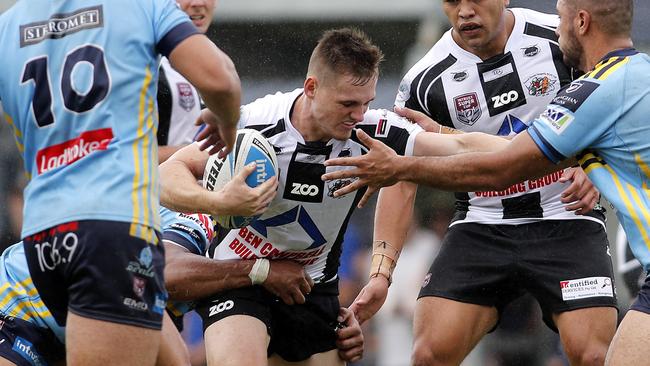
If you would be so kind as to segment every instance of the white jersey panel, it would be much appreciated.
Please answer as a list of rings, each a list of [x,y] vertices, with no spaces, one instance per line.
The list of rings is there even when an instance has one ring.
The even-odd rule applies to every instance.
[[[557,16],[545,14],[526,9],[511,9],[515,17],[515,24],[503,54],[484,61],[459,46],[453,39],[451,30],[445,33],[429,52],[407,73],[400,85],[395,104],[424,112],[442,124],[467,132],[480,132],[504,136],[514,135],[527,129],[530,123],[542,113],[562,86],[572,81],[571,72],[562,62],[562,57],[554,31],[559,21]],[[473,192],[457,194],[457,211],[454,222],[477,222],[489,224],[518,224],[549,219],[589,219],[602,222],[594,217],[579,216],[565,210],[565,206],[560,200],[562,191],[568,187],[569,183],[559,183],[561,173],[554,173],[541,179],[522,182],[500,192]]]
[[[248,259],[264,257],[279,259],[292,259],[304,264],[307,272],[316,282],[326,282],[336,278],[344,233],[351,214],[361,196],[361,192],[338,198],[333,197],[333,192],[352,181],[346,179],[324,182],[319,178],[325,173],[348,167],[324,167],[324,161],[334,157],[359,156],[368,150],[356,140],[356,135],[347,141],[333,140],[326,142],[306,142],[290,121],[290,111],[295,101],[302,93],[301,88],[289,93],[279,93],[262,98],[242,108],[239,128],[253,128],[261,131],[273,146],[278,158],[279,174],[278,194],[264,214],[257,220],[247,227],[218,233],[218,245],[212,245],[209,255],[216,259]],[[415,136],[421,131],[419,127],[390,112],[382,110],[370,110],[365,115],[365,120],[356,126],[384,142],[401,154],[412,154]]]
[[[172,146],[184,145],[192,143],[199,131],[200,127],[194,124],[200,114],[202,105],[200,96],[196,88],[189,83],[185,78],[172,67],[167,58],[163,57],[160,64],[167,82],[167,87],[171,98],[169,106],[165,106],[169,115],[168,123],[161,123],[161,128],[168,128],[167,133],[167,145]]]

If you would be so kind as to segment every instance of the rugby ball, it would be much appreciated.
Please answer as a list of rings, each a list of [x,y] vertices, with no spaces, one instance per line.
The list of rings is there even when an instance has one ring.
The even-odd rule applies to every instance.
[[[217,154],[211,155],[205,167],[203,178],[203,187],[215,192],[221,189],[248,164],[254,162],[256,163],[256,170],[246,178],[246,182],[249,187],[255,188],[272,177],[278,175],[277,158],[273,146],[258,131],[251,129],[239,129],[237,133],[235,145],[232,151],[224,158],[219,158]],[[229,229],[239,228],[249,225],[257,216],[250,217],[222,215],[214,217],[218,224],[222,227]]]

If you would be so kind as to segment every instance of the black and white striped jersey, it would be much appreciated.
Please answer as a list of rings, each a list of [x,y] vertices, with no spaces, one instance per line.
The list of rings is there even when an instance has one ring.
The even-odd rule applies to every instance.
[[[277,156],[279,171],[279,186],[277,195],[263,215],[249,226],[234,230],[219,229],[207,256],[217,259],[249,259],[263,257],[279,259],[291,259],[304,264],[307,272],[316,282],[325,282],[336,279],[342,247],[343,236],[352,213],[362,195],[363,191],[337,198],[333,197],[333,192],[352,181],[343,179],[325,182],[320,177],[327,172],[348,168],[344,167],[325,167],[324,163],[328,158],[358,156],[367,152],[366,148],[359,143],[354,132],[351,139],[343,141],[333,139],[327,142],[308,142],[293,126],[290,119],[291,111],[296,100],[302,93],[302,88],[291,92],[269,95],[242,107],[239,128],[252,128],[260,131],[273,146]],[[357,127],[386,144],[402,155],[412,155],[415,137],[422,129],[387,110],[368,110],[364,119]]]
[[[163,57],[160,63],[157,98],[159,115],[159,124],[157,136],[159,146],[173,146],[184,145],[192,143],[199,131],[199,127],[194,125],[200,114],[202,105],[199,93],[181,74],[174,70],[167,58]]]
[[[525,9],[516,8],[511,10],[515,18],[514,27],[505,47],[504,53],[483,61],[477,56],[461,48],[453,39],[450,29],[421,60],[414,65],[401,82],[395,104],[423,112],[444,125],[468,132],[481,132],[504,136],[513,135],[525,130],[531,121],[540,115],[562,86],[571,82],[573,73],[563,63],[555,32],[559,20],[556,16]],[[565,210],[565,206],[560,200],[560,194],[569,185],[557,182],[561,176],[560,171],[540,179],[519,183],[504,191],[457,193],[456,212],[453,223],[466,222],[476,222],[490,224],[518,224],[548,219],[588,219],[603,222],[602,212],[597,212],[591,217],[580,216]]]

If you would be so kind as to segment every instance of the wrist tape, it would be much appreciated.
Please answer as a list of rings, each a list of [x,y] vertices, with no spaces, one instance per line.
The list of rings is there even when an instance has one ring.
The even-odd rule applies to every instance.
[[[398,258],[399,258],[400,251],[387,242],[382,240],[375,240],[373,243],[373,250],[369,278],[373,278],[381,275],[388,280],[389,286],[392,282],[392,274]]]
[[[258,258],[255,262],[251,270],[248,275],[253,285],[259,285],[265,282],[268,276],[270,268],[270,263],[268,259],[264,258]]]

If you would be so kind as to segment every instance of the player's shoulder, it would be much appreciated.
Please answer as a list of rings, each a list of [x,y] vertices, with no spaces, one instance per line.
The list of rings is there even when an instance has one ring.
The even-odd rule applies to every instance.
[[[407,119],[398,115],[394,112],[384,109],[369,109],[364,115],[363,121],[359,123],[359,127],[363,128],[367,126],[372,126],[375,132],[374,135],[378,137],[386,137],[391,129],[399,129],[408,134],[419,132],[422,129],[416,124],[411,122]]]
[[[525,24],[530,24],[550,28],[556,28],[559,24],[559,18],[556,14],[552,14],[540,12],[535,10],[524,8],[510,8],[515,17],[517,21],[521,21]]]
[[[455,54],[456,49],[454,46],[454,42],[451,35],[451,30],[448,30],[432,47],[428,52],[413,65],[405,75],[403,79],[406,80],[411,80],[415,78],[424,71],[442,64],[455,63],[459,56],[460,55]]]
[[[295,101],[302,93],[302,89],[298,88],[290,92],[279,92],[267,95],[241,107],[240,127],[262,126],[255,129],[271,127],[277,125],[280,121],[288,118],[292,107]]]

